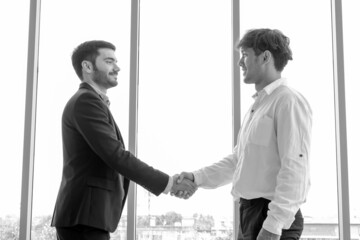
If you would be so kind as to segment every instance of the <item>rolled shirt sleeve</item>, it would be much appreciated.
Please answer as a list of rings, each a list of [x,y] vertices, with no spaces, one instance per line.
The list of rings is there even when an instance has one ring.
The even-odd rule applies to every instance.
[[[262,227],[271,232],[277,234],[281,234],[282,229],[288,229],[294,220],[294,216],[299,209],[302,203],[306,202],[306,197],[310,186],[309,165],[310,144],[312,121],[312,113],[306,101],[300,96],[291,98],[282,101],[277,111],[275,124],[276,128],[279,155],[281,166],[276,179],[276,186],[273,198],[269,205],[268,216],[264,222]]]

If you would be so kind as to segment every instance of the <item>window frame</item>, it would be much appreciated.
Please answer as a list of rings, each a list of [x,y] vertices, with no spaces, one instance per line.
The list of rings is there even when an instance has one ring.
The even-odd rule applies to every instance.
[[[337,164],[338,210],[339,236],[340,240],[351,239],[351,235],[349,197],[348,167],[347,146],[346,112],[345,93],[344,55],[342,18],[342,0],[331,0],[331,6],[332,14],[331,12],[333,49],[333,73],[335,114],[336,146],[336,150],[337,154],[336,158]]]
[[[30,240],[31,236],[31,226],[33,191],[34,157],[35,148],[36,118],[37,89],[38,77],[39,38],[40,36],[40,7],[41,5],[40,0],[30,0],[29,28],[28,43],[27,75],[26,90],[25,116],[24,127],[23,163],[22,176],[20,215],[20,220],[19,239]]]

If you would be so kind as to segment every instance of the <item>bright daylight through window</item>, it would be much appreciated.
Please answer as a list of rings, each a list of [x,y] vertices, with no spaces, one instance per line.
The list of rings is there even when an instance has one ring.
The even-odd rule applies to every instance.
[[[216,162],[232,152],[232,71],[231,67],[232,35],[232,2],[220,0],[140,0],[139,49],[139,86],[137,152],[141,160],[171,175],[187,171],[193,171]],[[108,91],[111,102],[110,108],[120,129],[127,148],[129,134],[129,93],[131,1],[108,0],[102,1],[65,0],[61,1],[41,1],[39,61],[37,95],[34,174],[34,182],[31,223],[31,240],[56,240],[55,230],[50,224],[61,179],[62,161],[61,117],[66,102],[78,88],[80,83],[71,64],[71,53],[79,43],[89,40],[105,40],[116,44],[116,54],[120,69],[117,87]],[[287,78],[289,85],[303,94],[309,102],[313,111],[312,145],[310,158],[311,172],[311,186],[306,203],[301,208],[306,223],[301,240],[338,240],[339,232],[333,68],[331,12],[331,1],[240,0],[240,37],[250,28],[277,28],[290,38],[293,60],[288,63],[282,75]],[[27,55],[29,23],[29,0],[15,1],[1,1],[0,6],[0,28],[2,32],[1,45],[6,56],[0,59],[3,68],[3,90],[1,96],[0,142],[2,159],[0,163],[0,240],[19,239],[21,188],[23,153]],[[235,235],[234,220],[235,213],[230,184],[214,190],[199,189],[190,199],[185,200],[162,194],[156,197],[141,187],[137,187],[136,217],[136,240],[179,240],[233,240]],[[358,172],[360,166],[357,159],[357,137],[360,131],[358,124],[360,120],[356,105],[359,101],[356,57],[359,49],[355,47],[360,40],[353,22],[359,22],[359,4],[355,1],[343,1],[343,10],[347,135],[348,145],[351,240],[360,240],[360,196],[357,186],[360,176]],[[243,84],[242,71],[240,80],[241,121],[253,101],[254,86]],[[128,239],[129,218],[126,206],[117,229],[111,236],[111,240]]]

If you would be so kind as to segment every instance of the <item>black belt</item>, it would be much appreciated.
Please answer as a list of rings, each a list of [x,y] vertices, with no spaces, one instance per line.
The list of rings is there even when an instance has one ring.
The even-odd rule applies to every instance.
[[[240,198],[240,199],[239,203],[245,205],[249,205],[251,206],[256,204],[260,202],[264,202],[262,203],[267,204],[271,201],[270,200],[263,198],[258,198],[250,199]]]

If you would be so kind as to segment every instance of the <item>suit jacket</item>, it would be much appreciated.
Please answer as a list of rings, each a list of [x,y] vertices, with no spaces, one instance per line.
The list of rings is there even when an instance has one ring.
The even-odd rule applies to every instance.
[[[86,83],[82,83],[78,91],[74,94],[65,107],[62,118],[63,158],[63,168],[61,184],[57,198],[51,225],[58,227],[67,227],[79,224],[90,226],[112,232],[116,230],[126,200],[130,179],[154,194],[158,195],[164,191],[170,178],[167,174],[155,169],[138,159],[125,149],[121,134],[115,122],[109,109],[95,90]]]

